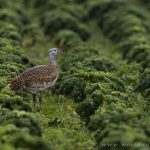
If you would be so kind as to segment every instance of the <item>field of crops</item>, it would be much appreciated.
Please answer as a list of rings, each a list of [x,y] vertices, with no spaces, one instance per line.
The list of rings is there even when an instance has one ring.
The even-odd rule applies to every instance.
[[[0,0],[0,150],[123,150],[150,150],[150,123],[149,119],[150,113],[150,40],[150,0],[47,0]],[[44,95],[42,111],[37,113],[33,112],[32,102],[32,98],[31,94],[21,91],[15,92],[11,90],[9,84],[13,77],[19,74],[28,68],[38,65],[49,64],[47,53],[51,47],[57,47],[64,49],[64,53],[58,57],[59,70],[60,74],[58,80],[53,89]]]

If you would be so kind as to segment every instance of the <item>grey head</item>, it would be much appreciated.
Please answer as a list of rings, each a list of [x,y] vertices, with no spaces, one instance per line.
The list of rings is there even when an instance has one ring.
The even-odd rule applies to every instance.
[[[49,48],[48,55],[54,56],[57,56],[58,53],[62,51],[62,49],[56,48],[51,48],[50,50]]]
[[[57,65],[56,60],[56,56],[62,51],[64,50],[57,48],[51,48],[50,50],[49,48],[48,54],[51,64],[56,65]]]

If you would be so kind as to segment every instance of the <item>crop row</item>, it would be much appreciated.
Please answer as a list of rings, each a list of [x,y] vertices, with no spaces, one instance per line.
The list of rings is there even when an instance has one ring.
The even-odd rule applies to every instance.
[[[24,12],[24,6],[22,1],[18,0],[14,3],[13,1],[9,0],[0,0],[0,77],[0,134],[0,149],[2,150],[9,149],[13,150],[20,149],[29,149],[33,150],[38,149],[49,150],[50,148],[46,142],[41,138],[41,130],[37,121],[31,113],[31,108],[28,99],[28,95],[24,93],[19,93],[17,94],[10,90],[9,85],[11,78],[18,74],[28,67],[32,67],[33,63],[26,57],[22,55],[23,48],[22,47],[22,43],[24,30],[23,29],[28,22],[28,20]]]
[[[86,41],[90,36],[90,34],[88,28],[85,24],[81,23],[84,21],[86,21],[86,17],[87,15],[85,10],[78,4],[74,3],[74,6],[73,4],[68,2],[68,4],[66,7],[66,1],[61,0],[59,3],[53,0],[49,1],[47,0],[44,4],[42,1],[42,5],[39,1],[35,1],[35,6],[37,7],[38,15],[39,16],[41,25],[44,26],[44,30],[45,34],[52,36],[58,31],[62,29],[71,29],[79,34],[79,35],[82,39]],[[48,10],[50,9],[51,11]]]
[[[65,41],[65,53],[66,57],[62,64],[62,70],[64,71],[60,77],[58,84],[56,87],[57,91],[62,94],[65,94],[71,97],[77,102],[78,102],[77,111],[81,118],[86,121],[87,126],[90,131],[94,131],[96,134],[96,140],[98,145],[98,149],[107,149],[109,148],[102,145],[111,143],[120,145],[124,143],[133,144],[137,142],[145,144],[149,144],[150,141],[148,139],[149,136],[147,131],[149,127],[149,123],[145,122],[145,118],[148,118],[148,115],[143,116],[143,115],[140,111],[144,112],[145,106],[139,110],[141,103],[143,103],[143,99],[138,100],[136,96],[128,94],[133,92],[129,88],[124,81],[121,76],[127,74],[130,76],[129,72],[122,73],[121,69],[112,61],[106,57],[99,56],[99,50],[88,47],[80,40],[77,34],[71,31],[66,31],[61,30],[56,36],[56,43],[62,44],[62,41]],[[135,69],[135,73],[139,73],[140,67],[132,65],[131,66],[130,70]],[[127,138],[132,135],[131,139]]]
[[[150,69],[149,68],[150,66],[148,66],[145,70],[143,74],[141,76],[140,81],[137,87],[137,91],[141,92],[144,96],[146,98],[149,100],[150,94],[149,90],[150,92],[150,81],[149,83],[150,76]],[[148,16],[147,14],[147,20],[150,21],[148,20],[150,8],[150,1],[146,0],[140,1],[142,0],[139,0],[140,4],[143,4],[144,6],[144,10],[146,7],[148,11],[147,12]]]
[[[144,96],[146,96],[147,97],[150,86],[149,81],[150,76],[149,72],[150,62],[150,57],[149,30],[148,20],[146,12],[142,11],[137,7],[130,5],[130,2],[126,1],[115,0],[115,1],[111,0],[107,1],[104,0],[95,2],[89,10],[89,15],[90,17],[93,13],[99,20],[99,25],[103,31],[105,35],[107,35],[113,42],[117,43],[120,48],[123,58],[127,59],[129,63],[130,62],[136,62],[140,64],[145,69],[143,74],[142,74],[138,85],[136,89],[138,91],[142,92]]]
[[[145,144],[144,148],[148,148],[149,140],[149,123],[144,119],[149,117],[144,111],[146,108],[145,103],[141,97],[140,99],[134,94],[133,87],[126,83],[129,79],[136,84],[138,74],[141,70],[141,67],[137,64],[128,65],[128,66],[124,64],[119,67],[111,60],[109,58],[100,56],[100,50],[92,48],[88,46],[83,42],[84,40],[80,33],[74,30],[74,26],[71,26],[72,21],[66,22],[66,18],[62,16],[58,23],[56,18],[54,14],[58,14],[60,10],[63,11],[62,14],[70,15],[72,19],[77,18],[73,14],[77,12],[72,8],[72,13],[62,9],[63,5],[55,5],[55,7],[51,7],[56,3],[53,1],[47,0],[45,4],[38,6],[38,10],[52,10],[47,12],[49,16],[53,15],[53,18],[42,17],[46,14],[42,14],[41,26],[44,26],[46,32],[51,36],[55,35],[54,42],[60,47],[65,49],[65,58],[62,62],[61,67],[63,71],[56,86],[56,89],[59,93],[67,95],[74,99],[74,101],[78,103],[77,110],[78,113],[85,122],[90,131],[94,131],[96,135],[95,137],[98,145],[98,149],[110,149],[113,147],[105,147],[104,144],[118,144],[118,148],[123,144],[134,144],[138,143]],[[78,18],[78,21],[75,25],[76,28],[83,21]],[[71,5],[78,5],[73,3],[69,3],[65,6],[66,10]],[[55,30],[52,26],[56,27],[58,30]],[[53,29],[56,31],[52,34]],[[130,149],[130,147],[126,147],[126,149]],[[53,8],[54,8],[55,13],[53,13]],[[139,106],[143,103],[142,107]],[[133,79],[133,73],[135,79]],[[57,26],[60,25],[58,29]],[[141,147],[138,149],[142,149]],[[139,112],[142,111],[143,113]]]

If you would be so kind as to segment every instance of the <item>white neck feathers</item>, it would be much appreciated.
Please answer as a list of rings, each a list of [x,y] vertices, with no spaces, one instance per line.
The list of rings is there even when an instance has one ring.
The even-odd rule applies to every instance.
[[[56,57],[53,55],[49,55],[49,57],[51,64],[57,66]]]

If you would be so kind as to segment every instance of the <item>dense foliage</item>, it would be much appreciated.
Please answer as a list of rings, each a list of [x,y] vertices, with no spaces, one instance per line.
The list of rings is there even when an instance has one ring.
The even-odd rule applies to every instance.
[[[9,83],[12,77],[18,74],[28,67],[32,67],[34,64],[26,57],[22,55],[23,51],[22,45],[23,31],[22,26],[25,26],[28,21],[24,11],[23,12],[24,7],[22,1],[19,0],[15,3],[11,1],[0,0],[0,58],[0,150],[11,149],[28,149],[32,150],[39,149],[47,150],[51,149],[47,143],[41,139],[41,130],[37,121],[33,115],[27,112],[31,112],[31,107],[30,107],[28,95],[24,93],[17,94],[11,91],[9,87]]]
[[[17,0],[17,5],[10,1],[0,0],[0,56],[0,76],[0,144],[0,149],[32,149],[47,150],[52,148],[41,138],[42,132],[39,124],[31,112],[31,107],[29,104],[29,95],[25,93],[15,93],[10,90],[8,85],[11,78],[18,74],[28,67],[31,67],[35,64],[25,56],[23,56],[23,48],[22,43],[24,38],[24,34],[29,34],[36,43],[36,28],[30,24],[30,19],[24,10],[25,6],[30,7],[45,35],[51,42],[54,45],[65,50],[65,56],[59,61],[61,64],[61,72],[57,83],[52,92],[57,95],[64,95],[74,100],[76,104],[76,112],[84,123],[91,135],[94,133],[95,141],[95,149],[104,150],[108,149],[112,150],[121,149],[129,150],[133,149],[140,150],[148,150],[150,145],[149,98],[150,100],[150,46],[149,41],[150,37],[149,18],[149,2],[146,0],[142,1],[138,0],[133,1],[125,0],[57,0],[47,0],[21,1]],[[49,121],[47,126],[56,130],[63,126],[63,122],[61,118],[54,118]],[[111,46],[94,46],[90,43],[107,45],[107,41]],[[70,107],[69,111],[74,111]],[[106,44],[103,39],[107,40]],[[97,26],[97,29],[92,29]],[[94,27],[89,26],[92,24]]]
[[[85,4],[88,8],[88,17],[92,19],[94,15],[96,19],[98,19],[99,25],[103,32],[115,43],[117,43],[119,49],[122,56],[130,62],[135,62],[127,65],[124,63],[115,64],[116,59],[111,60],[108,58],[100,55],[100,49],[89,47],[81,40],[84,40],[74,27],[70,25],[73,21],[74,17],[72,16],[69,22],[63,26],[59,22],[55,26],[57,29],[57,25],[61,25],[58,33],[56,35],[54,40],[58,46],[65,49],[65,60],[63,60],[61,65],[63,72],[56,87],[57,91],[61,94],[67,95],[74,99],[74,101],[78,103],[76,111],[86,123],[89,130],[94,131],[98,149],[111,149],[115,148],[119,149],[124,144],[133,144],[135,148],[137,143],[142,143],[146,149],[150,143],[149,136],[147,132],[150,123],[144,118],[148,118],[148,113],[143,113],[148,109],[146,105],[147,101],[141,96],[137,94],[137,91],[146,90],[149,86],[149,75],[147,71],[142,74],[144,68],[149,67],[149,36],[146,16],[135,7],[130,5],[127,1],[111,0],[108,1],[104,0],[91,2],[91,0]],[[42,20],[46,33],[50,32],[46,29],[51,29],[54,31],[58,31],[52,26],[52,21],[55,17],[43,17]],[[62,9],[60,5],[55,5],[54,10],[48,12],[49,14],[54,12],[54,16]],[[69,12],[63,10],[64,15],[59,17],[63,20],[67,20],[64,17],[73,15]],[[56,3],[50,0],[50,6],[44,5],[38,8],[44,10]],[[116,147],[103,146],[106,144],[116,144]],[[78,26],[82,21],[83,20],[78,20]],[[129,150],[131,147],[124,146]],[[139,149],[143,149],[143,147],[139,147]],[[142,107],[139,106],[143,103]],[[70,5],[69,3],[66,8]],[[128,137],[132,136],[132,138]]]

